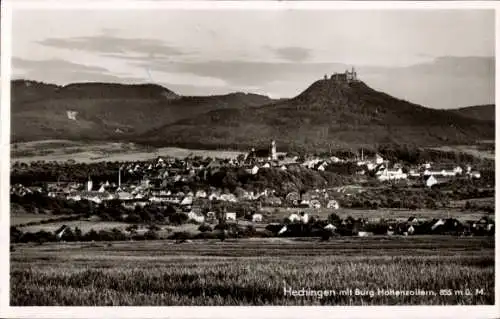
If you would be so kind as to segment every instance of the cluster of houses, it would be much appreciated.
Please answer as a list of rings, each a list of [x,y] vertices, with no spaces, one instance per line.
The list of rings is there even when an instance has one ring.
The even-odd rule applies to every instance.
[[[457,177],[466,177],[476,179],[482,178],[480,172],[473,170],[469,164],[464,168],[458,165],[425,163],[416,167],[404,168],[401,164],[397,163],[392,164],[377,153],[372,157],[365,157],[361,150],[361,157],[353,160],[359,168],[357,174],[362,175],[373,173],[380,182],[411,179],[422,181],[424,185],[430,187]],[[307,168],[319,171],[323,171],[327,170],[328,165],[332,164],[352,162],[352,159],[343,159],[333,156],[326,158],[316,157],[305,159],[298,164],[298,157],[288,157],[276,154],[276,144],[272,140],[269,150],[264,149],[256,151],[253,148],[246,158],[250,158],[253,165],[245,167],[248,173],[257,174],[260,168],[278,167],[280,169],[285,170],[292,165],[300,165]]]
[[[374,172],[376,177],[380,181],[388,181],[414,179],[421,180],[428,187],[445,182],[453,178],[460,177],[467,177],[477,179],[481,178],[480,172],[476,171],[473,171],[471,166],[467,165],[465,170],[460,166],[447,164],[443,165],[437,164],[425,163],[417,167],[410,168],[405,170],[401,164],[395,162],[390,169],[390,163],[379,154],[375,154],[374,158],[368,159],[362,159],[357,161],[357,165],[364,168],[357,173],[361,174],[365,174],[368,172]]]
[[[97,204],[112,200],[120,200],[126,208],[151,204],[174,204],[185,207],[191,207],[195,201],[203,199],[213,201],[237,202],[242,201],[258,201],[267,206],[280,206],[285,204],[289,206],[317,208],[323,207],[338,209],[339,205],[337,201],[329,197],[325,189],[313,191],[303,194],[293,192],[280,199],[273,190],[267,189],[261,192],[254,192],[238,189],[234,194],[213,188],[173,192],[167,189],[167,185],[173,182],[187,182],[196,177],[207,178],[207,174],[212,175],[224,167],[236,167],[245,169],[248,174],[257,174],[260,169],[274,167],[285,170],[298,165],[314,170],[323,171],[331,164],[350,162],[337,157],[300,159],[276,152],[276,144],[273,140],[268,148],[259,150],[252,149],[249,153],[232,159],[198,160],[187,158],[183,160],[159,157],[153,161],[129,163],[122,164],[117,171],[117,183],[106,182],[96,185],[89,176],[87,183],[68,182],[64,183],[48,183],[46,189],[48,196],[62,198],[75,201],[87,200]],[[408,170],[396,163],[390,168],[389,162],[378,154],[371,158],[365,158],[362,153],[361,158],[354,161],[358,168],[358,174],[372,173],[379,181],[388,181],[414,178],[423,180],[426,186],[430,187],[447,179],[459,176],[468,176],[472,178],[480,178],[479,172],[473,171],[469,165],[465,170],[458,166],[450,167],[426,164]],[[25,187],[21,185],[11,185],[11,194],[23,195],[32,192],[42,192],[42,187]],[[122,174],[139,177],[137,182],[122,184]]]
[[[318,230],[331,234],[363,237],[377,235],[385,235],[389,236],[398,235],[409,236],[414,235],[437,234],[450,234],[463,236],[478,235],[494,235],[495,227],[494,220],[486,216],[481,218],[477,221],[474,220],[463,222],[453,218],[427,220],[425,219],[419,219],[414,216],[405,221],[389,220],[368,222],[368,219],[360,218],[356,219],[349,217],[335,221],[330,221],[318,219],[313,219],[304,213],[290,215],[284,223],[280,224],[269,224],[266,228],[274,233],[278,236],[307,236],[315,233],[323,236]]]

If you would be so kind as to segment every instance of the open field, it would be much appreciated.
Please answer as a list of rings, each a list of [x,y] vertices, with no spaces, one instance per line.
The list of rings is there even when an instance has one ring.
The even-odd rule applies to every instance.
[[[369,220],[378,220],[382,218],[387,219],[394,219],[400,221],[406,221],[409,217],[414,216],[420,219],[448,218],[455,218],[461,221],[478,220],[487,214],[481,211],[463,210],[454,208],[438,209],[434,210],[430,209],[419,209],[415,210],[386,208],[374,209],[350,209],[342,208],[336,211],[331,209],[325,208],[316,209],[312,208],[283,208],[263,207],[264,211],[270,213],[265,215],[268,219],[274,219],[282,221],[286,217],[293,213],[305,212],[313,216],[318,216],[322,219],[326,219],[331,213],[335,212],[339,217],[344,219],[349,216],[356,218],[365,218]],[[495,217],[494,214],[488,214],[494,221]]]
[[[120,230],[121,232],[128,233],[127,228],[133,224],[123,222],[111,221],[95,221],[80,220],[76,221],[59,221],[51,223],[36,225],[18,227],[18,229],[24,232],[28,232],[35,233],[39,231],[45,231],[53,233],[62,226],[65,225],[74,230],[77,226],[83,233],[87,233],[92,230],[99,232],[102,230],[109,231],[116,229]],[[199,225],[190,223],[186,223],[178,226],[162,225],[156,225],[160,228],[156,232],[161,238],[165,238],[175,232],[187,232],[195,234],[200,232],[198,230]],[[136,229],[137,234],[141,234],[149,230],[148,225],[143,224],[139,224],[137,231]],[[257,229],[264,229],[261,227]]]
[[[273,222],[281,222],[292,213],[306,212],[312,216],[318,216],[322,219],[327,219],[330,214],[334,211],[340,218],[344,219],[350,216],[354,218],[366,218],[370,222],[378,222],[381,218],[402,221],[406,221],[409,217],[414,216],[419,219],[423,219],[430,220],[436,218],[455,218],[462,222],[473,220],[477,220],[486,215],[495,221],[495,215],[486,213],[481,211],[464,211],[460,209],[441,209],[437,210],[423,209],[416,210],[400,209],[380,209],[376,210],[362,209],[341,209],[336,211],[331,209],[323,208],[319,209],[303,208],[283,208],[263,207],[264,219],[262,223],[254,223],[250,221],[242,220],[238,220],[238,224],[242,226],[251,225],[255,226],[257,230],[264,230],[265,226]],[[52,232],[64,225],[74,228],[77,227],[84,232],[88,232],[92,229],[96,231],[103,230],[112,230],[114,227],[124,232],[130,224],[124,222],[114,221],[103,221],[95,215],[96,218],[91,220],[84,219],[73,221],[56,221],[48,223],[19,227],[19,229],[25,232],[37,232],[42,230]],[[15,226],[32,222],[38,222],[49,219],[68,217],[72,215],[49,215],[24,213],[22,214],[11,214],[11,226]],[[175,232],[183,232],[198,233],[198,224],[187,223],[178,226],[168,225],[157,225],[161,228],[158,232],[160,237],[164,238]],[[138,231],[140,233],[147,230],[147,225],[141,225]]]
[[[83,232],[87,232],[94,228],[95,231],[104,230],[110,230],[114,228],[117,228],[124,231],[126,227],[131,225],[123,222],[103,221],[96,221],[78,220],[76,221],[60,221],[52,223],[45,224],[20,227],[19,229],[26,232],[36,232],[42,230],[50,232],[54,232],[63,225],[66,225],[74,229],[76,227],[80,228]]]
[[[106,161],[140,161],[153,159],[159,156],[170,156],[180,158],[184,158],[191,155],[194,156],[228,158],[236,158],[241,152],[234,151],[200,150],[193,150],[171,147],[158,148],[146,147],[132,143],[102,143],[94,142],[90,143],[61,140],[47,140],[40,141],[17,143],[11,146],[11,162],[17,161],[27,163],[37,161],[55,161],[64,162],[70,160],[77,162],[88,163]]]
[[[67,217],[70,215],[53,215],[37,214],[25,213],[17,214],[13,214],[11,213],[10,221],[10,225],[13,226],[30,223],[31,222],[37,223],[46,220],[56,218]]]
[[[164,147],[160,148],[148,147],[132,143],[110,142],[87,142],[64,140],[43,140],[37,141],[13,143],[11,146],[11,153],[12,161],[26,162],[27,163],[35,161],[57,161],[61,162],[72,160],[79,162],[88,163],[106,161],[136,161],[149,160],[159,156],[170,156],[180,158],[184,158],[191,155],[194,156],[226,158],[236,158],[242,151],[222,150],[195,150],[173,147]],[[495,152],[490,150],[482,149],[482,145],[459,145],[457,146],[444,146],[432,148],[436,150],[448,152],[462,152],[483,159],[495,160]]]
[[[179,244],[168,241],[94,243],[57,243],[40,245],[16,244],[11,254],[11,306],[46,305],[56,306],[167,305],[388,305],[422,304],[431,305],[456,304],[494,304],[494,239],[483,237],[417,236],[413,237],[379,237],[334,239],[328,242],[320,242],[315,239],[255,239],[218,241],[210,240]],[[293,296],[284,294],[284,282],[287,288],[336,291],[334,296]],[[377,289],[390,289],[408,291],[418,289],[426,294],[403,296],[378,294]],[[373,291],[374,296],[355,294],[355,289]],[[339,291],[352,288],[353,294],[341,295]],[[451,289],[452,294],[439,292],[443,289]]]
[[[491,160],[495,160],[495,152],[491,150],[489,150],[481,149],[481,145],[459,145],[455,146],[444,146],[433,148],[433,149],[441,151],[450,152],[460,152],[468,154],[478,158]],[[494,140],[493,142],[493,147],[494,145]]]

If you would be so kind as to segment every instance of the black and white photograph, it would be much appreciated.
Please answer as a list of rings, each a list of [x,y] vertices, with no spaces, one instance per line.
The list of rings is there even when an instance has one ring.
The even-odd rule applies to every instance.
[[[384,2],[373,2],[370,8],[354,4],[291,2],[201,2],[132,1],[121,7],[116,0],[60,5],[9,1],[2,9],[2,209],[3,245],[8,253],[2,295],[10,308],[57,306],[70,311],[71,307],[134,306],[193,309],[191,316],[209,316],[212,307],[224,315],[224,306],[238,306],[249,315],[259,306],[287,308],[291,318],[310,306],[335,312],[334,306],[351,307],[368,306],[480,306],[491,315],[495,306],[495,87],[496,5],[472,6],[474,2],[436,6],[400,3],[391,8]]]

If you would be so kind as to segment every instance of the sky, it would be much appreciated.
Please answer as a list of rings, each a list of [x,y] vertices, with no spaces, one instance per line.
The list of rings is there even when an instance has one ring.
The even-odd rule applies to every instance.
[[[244,10],[180,10],[176,9],[154,10],[84,10],[35,10],[17,9],[13,11],[12,64],[13,77],[64,85],[75,82],[153,83],[162,85],[181,95],[201,95],[222,94],[239,91],[269,95],[274,98],[284,98],[296,96],[311,84],[325,75],[355,67],[361,80],[373,88],[412,102],[434,108],[453,108],[473,105],[494,103],[495,83],[495,23],[493,10]]]

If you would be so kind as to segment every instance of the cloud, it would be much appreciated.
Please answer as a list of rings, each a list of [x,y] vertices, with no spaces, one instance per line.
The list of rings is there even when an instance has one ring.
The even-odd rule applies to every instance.
[[[106,68],[75,63],[60,59],[38,60],[29,60],[17,57],[13,57],[12,60],[13,70],[15,74],[17,69],[28,70],[36,70],[40,72],[47,72],[48,74],[52,72],[93,72],[97,73],[108,72]]]
[[[111,63],[108,58],[101,59],[99,62],[108,66],[110,68],[80,64],[60,59],[36,60],[30,60],[17,57],[13,57],[13,75],[17,78],[23,78],[33,80],[39,80],[56,84],[63,85],[74,82],[104,82],[127,83],[153,83],[163,85],[170,88],[170,86],[181,87],[195,87],[205,92],[215,89],[222,92],[230,92],[229,88],[224,80],[212,77],[180,72],[170,72],[152,69],[153,68],[130,65],[123,61],[118,61],[122,63]],[[188,90],[190,94],[196,95],[194,90]],[[48,74],[50,74],[50,79],[46,79]]]
[[[278,57],[288,61],[297,62],[301,62],[307,60],[310,56],[310,50],[305,48],[299,47],[294,47],[290,46],[292,47],[284,47],[280,48],[272,49],[277,55]]]
[[[312,83],[335,72],[342,72],[346,69],[350,69],[351,65],[339,63],[318,63],[254,62],[231,60],[226,61],[174,62],[165,57],[157,57],[149,58],[139,54],[129,57],[122,55],[115,57],[107,56],[93,62],[97,65],[106,65],[107,68],[91,65],[86,65],[55,59],[44,61],[33,61],[14,58],[14,69],[28,70],[24,73],[28,79],[41,80],[61,84],[85,81],[131,83],[156,83],[184,95],[205,95],[222,94],[239,91],[270,95],[274,97],[292,97],[298,95]],[[355,66],[361,79],[373,88],[412,102],[433,108],[451,108],[479,104],[494,103],[495,87],[494,57],[440,57],[431,62],[416,64],[409,67],[397,67]],[[120,63],[112,63],[114,58]],[[49,73],[50,79],[46,80]]]
[[[112,74],[109,70],[104,67],[80,64],[60,59],[36,60],[29,60],[13,56],[12,61],[14,77],[21,78],[39,80],[56,84],[63,85],[74,82],[106,82],[135,83],[141,79],[131,77],[124,77]],[[47,79],[47,74],[50,74],[50,79]]]
[[[153,39],[133,38],[127,38],[119,37],[109,34],[105,34],[97,36],[86,36],[70,38],[48,38],[37,42],[40,44],[46,46],[60,49],[77,50],[92,52],[114,54],[142,53],[148,55],[169,56],[184,55],[186,52],[175,47],[167,45],[162,41]]]
[[[446,109],[481,104],[495,104],[495,57],[454,57],[448,56],[436,58],[433,62],[417,64],[409,67],[393,68],[368,67],[359,69],[359,73],[363,80],[374,88],[403,99],[429,107]]]
[[[186,62],[170,62],[160,59],[152,60],[148,59],[142,61],[134,59],[133,63],[142,67],[148,67],[154,70],[166,72],[173,72],[188,73],[206,77],[220,78],[235,86],[260,86],[265,87],[267,83],[277,80],[282,80],[288,78],[292,81],[298,81],[306,84],[311,77],[314,78],[322,77],[325,73],[341,72],[350,67],[344,64],[336,63],[317,63],[253,62],[233,60],[222,61]]]

